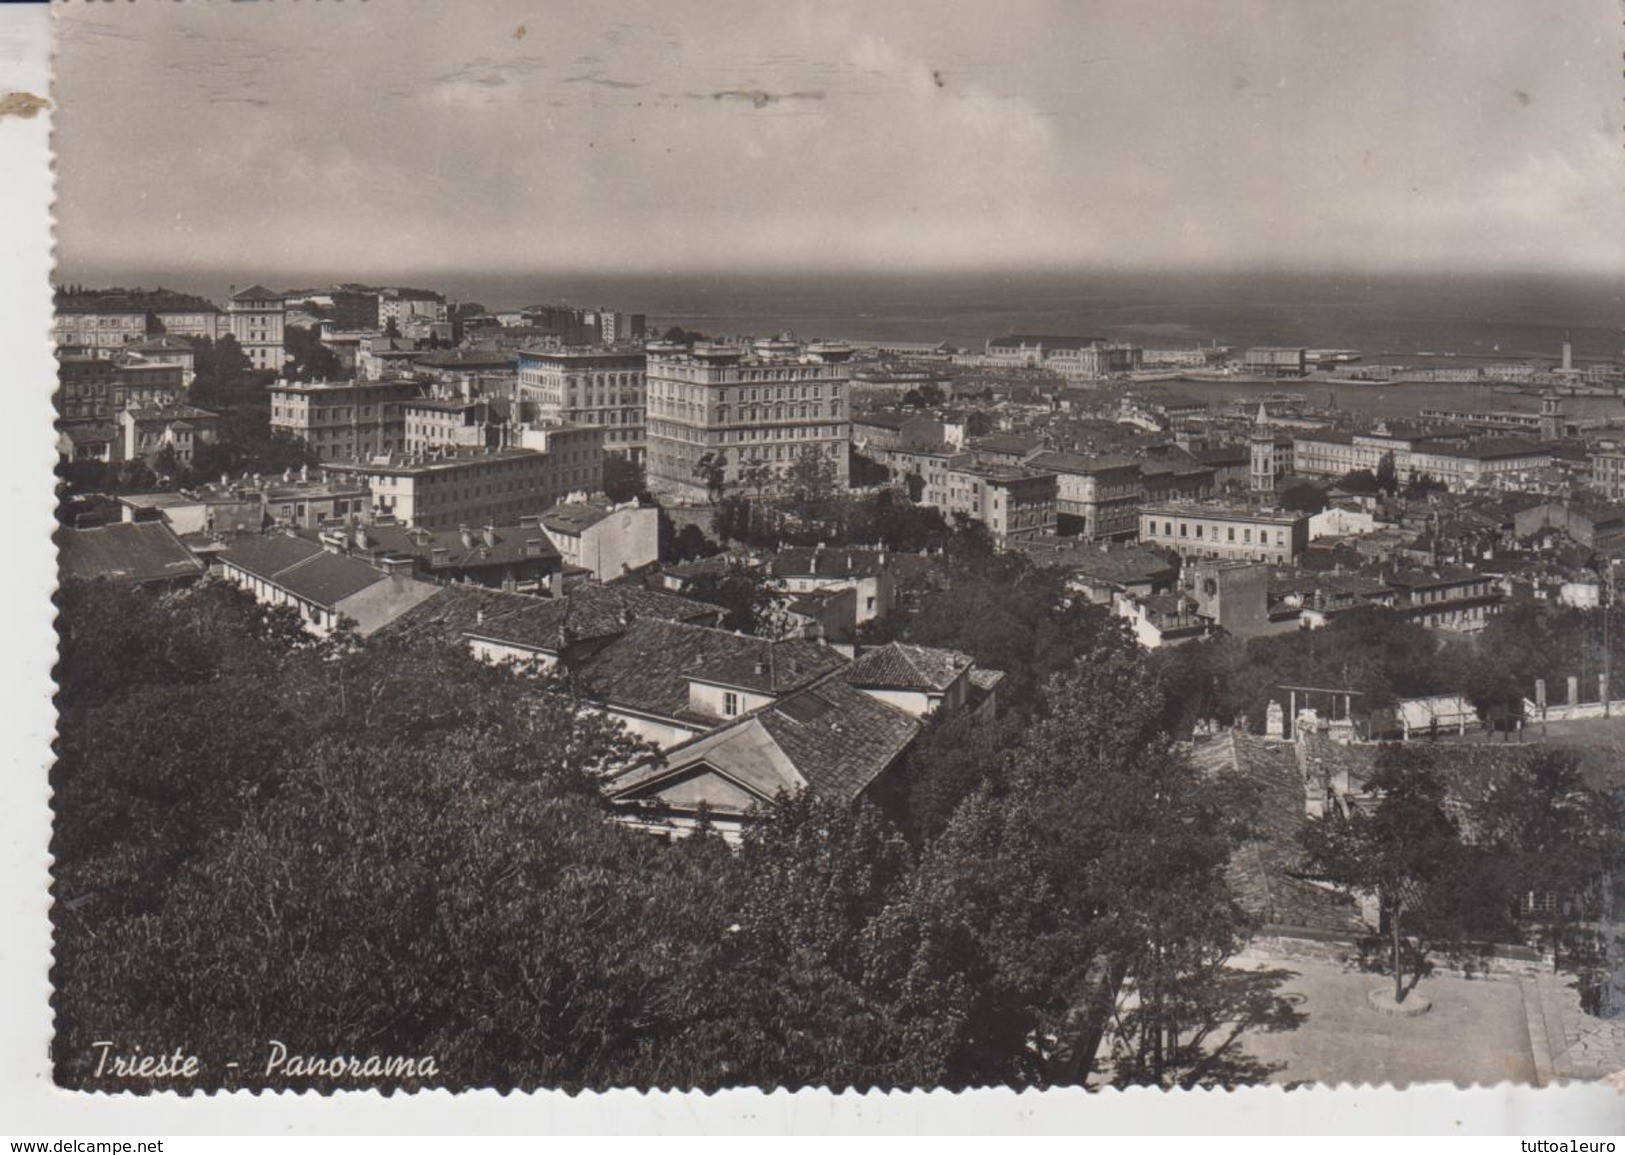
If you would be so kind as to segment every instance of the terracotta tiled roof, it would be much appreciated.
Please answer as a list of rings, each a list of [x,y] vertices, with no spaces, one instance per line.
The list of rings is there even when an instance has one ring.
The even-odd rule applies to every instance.
[[[894,642],[867,651],[860,655],[846,673],[846,680],[859,687],[889,688],[937,692],[946,691],[974,662],[970,657],[958,651]]]
[[[223,560],[251,574],[273,583],[310,602],[329,608],[379,582],[388,580],[387,575],[365,562],[333,553],[300,538],[279,535],[268,537],[238,539],[220,555]]]
[[[724,612],[713,605],[635,585],[583,585],[557,600],[463,586],[448,586],[391,625],[390,629],[458,640],[471,633],[489,639],[556,653],[568,643],[619,636],[636,621],[646,618],[715,624]]]
[[[853,801],[898,759],[920,730],[919,721],[837,678],[829,679],[782,700],[754,715],[807,781],[813,793],[844,804]]]
[[[83,529],[62,529],[57,536],[60,572],[64,578],[87,580],[101,579],[134,583],[191,578],[201,574],[203,565],[162,521],[121,523]]]
[[[689,676],[750,690],[779,694],[804,686],[846,663],[836,651],[802,641],[773,642],[724,630],[680,622],[644,619],[631,626],[623,636],[586,660],[577,671],[584,687],[598,700],[672,718],[688,716]]]

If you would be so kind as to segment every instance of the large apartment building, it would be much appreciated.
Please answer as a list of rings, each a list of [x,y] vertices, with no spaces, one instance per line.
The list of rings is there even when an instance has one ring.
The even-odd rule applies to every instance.
[[[393,517],[398,524],[429,529],[454,529],[461,526],[514,525],[525,515],[535,516],[562,498],[556,479],[557,463],[535,449],[444,449],[425,455],[388,454],[364,461],[330,462],[324,467],[331,478],[364,482],[370,488],[372,517]]]
[[[279,383],[271,388],[271,429],[302,439],[324,460],[358,460],[404,449],[405,439],[404,403],[417,397],[421,387],[409,380]]]
[[[1338,477],[1353,470],[1378,471],[1384,458],[1392,455],[1397,480],[1404,484],[1425,476],[1440,482],[1452,491],[1518,486],[1527,479],[1527,475],[1552,463],[1551,449],[1519,438],[1465,434],[1456,436],[1404,436],[1391,434],[1380,428],[1367,434],[1325,431],[1293,437],[1293,471],[1312,476]]]
[[[1028,463],[1032,468],[1054,474],[1057,480],[1057,532],[1093,540],[1125,539],[1134,537],[1138,526],[1138,509],[1142,494],[1141,464],[1133,459],[1118,457],[1090,457],[1064,452],[1045,452],[1032,457]]]
[[[1141,542],[1175,551],[1182,558],[1265,562],[1278,565],[1292,563],[1308,546],[1309,515],[1288,511],[1229,506],[1216,503],[1160,503],[1144,505],[1139,514]]]
[[[1592,475],[1592,487],[1611,501],[1625,501],[1625,451],[1596,451],[1591,455]]]
[[[120,411],[132,406],[144,407],[176,401],[184,395],[185,367],[179,363],[122,362],[106,358],[62,357],[58,363],[57,409],[59,418],[70,421],[112,421]]]
[[[159,289],[150,291],[60,292],[56,295],[52,337],[58,346],[73,346],[97,349],[117,349],[162,333],[177,337],[217,337],[225,330],[219,308],[203,298]]]
[[[256,369],[280,370],[286,359],[284,344],[286,311],[284,300],[280,294],[256,284],[245,289],[233,292],[229,300],[227,309],[230,331]]]
[[[982,358],[983,363],[993,366],[1015,368],[1045,368],[1070,379],[1087,380],[1098,379],[1139,369],[1141,362],[1141,349],[1128,344],[1108,342],[1104,337],[1022,334],[1015,334],[987,340]]]
[[[650,347],[647,364],[647,472],[651,489],[686,501],[708,498],[707,466],[719,468],[724,486],[737,486],[751,468],[765,464],[773,478],[783,478],[798,459],[811,450],[829,458],[837,484],[844,487],[848,479],[850,346],[833,344],[791,345],[784,342],[763,342],[750,349],[732,346]]]
[[[1057,485],[1055,475],[1028,467],[964,464],[946,470],[946,483],[941,494],[926,493],[927,500],[941,509],[950,518],[961,515],[983,524],[996,543],[1002,547],[1015,540],[1054,536],[1056,528],[1056,503]]]
[[[646,359],[643,353],[584,350],[527,349],[519,352],[516,396],[523,418],[548,422],[602,427],[605,451],[641,464],[645,456],[645,419]]]

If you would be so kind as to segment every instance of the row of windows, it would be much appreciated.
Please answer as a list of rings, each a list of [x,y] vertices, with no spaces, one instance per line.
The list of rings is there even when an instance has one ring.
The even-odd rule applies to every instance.
[[[1214,541],[1220,540],[1220,525],[1208,526],[1202,522],[1194,523],[1194,533],[1192,533],[1192,524],[1182,521],[1178,523],[1177,537],[1203,540],[1205,536]],[[1251,544],[1254,540],[1254,530],[1250,527],[1242,527],[1240,540],[1241,544]],[[1146,537],[1158,536],[1158,522],[1154,519],[1148,519],[1145,524]],[[1171,538],[1176,536],[1173,522],[1164,520],[1160,536]],[[1226,525],[1224,540],[1229,543],[1237,542],[1237,533],[1235,525]],[[1257,543],[1268,546],[1270,530],[1260,527],[1257,531]],[[1287,530],[1277,529],[1275,533],[1275,545],[1282,546],[1287,545]]]

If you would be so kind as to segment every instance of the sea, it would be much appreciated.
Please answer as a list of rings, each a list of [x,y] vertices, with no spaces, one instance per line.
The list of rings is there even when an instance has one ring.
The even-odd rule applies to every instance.
[[[1616,277],[1476,275],[1384,276],[1350,273],[1201,273],[1112,271],[933,273],[739,273],[549,272],[308,270],[276,276],[254,270],[207,271],[145,271],[138,279],[73,277],[87,284],[161,285],[218,299],[226,296],[229,282],[260,280],[281,288],[321,286],[343,281],[421,286],[495,310],[555,302],[644,314],[661,331],[674,325],[716,336],[794,334],[800,338],[929,342],[979,349],[988,338],[1015,332],[1104,336],[1159,348],[1189,348],[1214,342],[1237,347],[1271,344],[1360,349],[1366,356],[1426,353],[1513,357],[1556,356],[1566,335],[1580,359],[1618,359],[1625,350],[1625,269]]]

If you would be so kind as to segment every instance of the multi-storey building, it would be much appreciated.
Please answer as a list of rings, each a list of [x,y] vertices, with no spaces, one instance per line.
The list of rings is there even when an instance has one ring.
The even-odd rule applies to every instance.
[[[405,438],[404,403],[417,397],[421,387],[407,380],[359,381],[298,383],[280,382],[270,389],[272,429],[304,440],[323,460],[357,460],[402,449]]]
[[[448,310],[444,297],[432,291],[406,288],[388,288],[377,292],[377,324],[382,328],[393,320],[402,332],[409,323],[419,321],[434,323],[447,322]]]
[[[60,292],[56,295],[52,337],[56,344],[113,350],[164,333],[179,337],[218,337],[222,331],[220,309],[210,302],[198,297],[161,290],[143,292]]]
[[[1385,427],[1379,426],[1375,431],[1360,433],[1325,431],[1293,436],[1293,472],[1307,476],[1340,477],[1352,471],[1365,470],[1376,473],[1384,457],[1390,454],[1394,457],[1397,477],[1403,478],[1408,475],[1410,453],[1418,438],[1388,433]]]
[[[1138,526],[1138,507],[1141,496],[1141,471],[1138,461],[1119,457],[1087,457],[1071,453],[1045,452],[1034,456],[1028,464],[1034,469],[1054,474],[1057,480],[1057,532],[1066,535],[1077,535],[1089,540],[1133,538]]]
[[[1501,610],[1505,600],[1499,581],[1496,577],[1463,568],[1446,567],[1426,570],[1402,570],[1384,577],[1385,585],[1397,592],[1393,607],[1396,613],[1424,627],[1466,633],[1478,632],[1483,629],[1489,617]]]
[[[646,357],[643,353],[611,352],[595,350],[562,350],[526,349],[519,353],[516,395],[521,417],[545,422],[602,427],[605,451],[642,464],[646,451],[645,430]]]
[[[229,330],[256,369],[281,370],[286,358],[284,345],[285,329],[285,304],[280,294],[256,284],[240,291],[233,292],[228,303]]]
[[[1244,352],[1241,366],[1245,372],[1267,376],[1304,376],[1307,371],[1307,349],[1288,347],[1251,347]]]
[[[1409,476],[1419,478],[1425,476],[1441,482],[1452,492],[1486,488],[1516,488],[1528,480],[1528,475],[1551,464],[1552,454],[1549,448],[1515,438],[1486,437],[1471,439],[1426,439],[1414,445],[1409,456]]]
[[[213,442],[218,418],[214,413],[187,404],[165,404],[149,407],[129,407],[118,413],[116,420],[120,433],[121,456],[125,461],[153,460],[167,450],[180,467],[191,468],[197,445]]]
[[[651,489],[688,500],[704,500],[711,494],[708,472],[715,469],[723,486],[739,485],[750,471],[764,465],[771,479],[782,479],[799,459],[812,452],[828,459],[836,484],[844,488],[848,478],[850,346],[818,343],[804,347],[762,343],[752,350],[729,346],[699,346],[691,350],[651,346],[647,364],[647,471]]]
[[[63,420],[110,421],[121,411],[130,406],[145,407],[175,401],[184,394],[184,367],[178,363],[125,362],[102,358],[64,357],[58,361],[57,415]]]
[[[557,494],[553,501],[562,501],[569,495],[599,493],[603,487],[604,460],[606,455],[603,428],[599,426],[561,425],[532,425],[518,430],[518,446],[545,454],[549,460],[547,486],[550,493]]]
[[[443,529],[490,524],[517,524],[520,517],[539,513],[564,496],[556,490],[555,465],[546,453],[528,449],[443,449],[427,454],[410,455],[395,453],[357,462],[332,462],[325,465],[329,476],[366,482],[371,492],[373,518],[392,517],[400,524],[431,529]]]
[[[1157,503],[1144,506],[1140,512],[1140,541],[1170,549],[1186,559],[1209,558],[1291,564],[1308,546],[1308,514],[1210,503]]]
[[[182,370],[182,385],[189,388],[195,378],[196,348],[190,340],[168,335],[160,335],[131,345],[119,351],[117,357],[121,362],[155,365],[179,365]]]
[[[1140,368],[1141,350],[1136,346],[1109,342],[1103,337],[1014,334],[988,340],[982,360],[986,365],[1013,368],[1046,368],[1072,379],[1098,379]]]
[[[1592,486],[1607,499],[1613,501],[1625,501],[1625,451],[1596,451],[1591,455],[1592,475]]]
[[[659,559],[658,510],[652,506],[643,507],[635,500],[620,505],[602,498],[566,501],[542,512],[538,519],[539,526],[566,564],[587,570],[598,581],[611,581],[651,565]]]
[[[996,543],[1002,546],[1012,540],[1054,535],[1056,530],[1057,486],[1056,475],[1028,467],[961,465],[947,470],[944,499],[936,503],[949,518],[961,514],[984,525]]]
[[[185,294],[164,293],[153,304],[151,314],[155,320],[158,333],[174,338],[203,338],[214,340],[228,331],[226,319],[220,308],[212,302]]]
[[[462,447],[498,444],[503,425],[488,399],[436,398],[416,398],[401,402],[403,426],[402,449],[409,454],[440,447]]]

